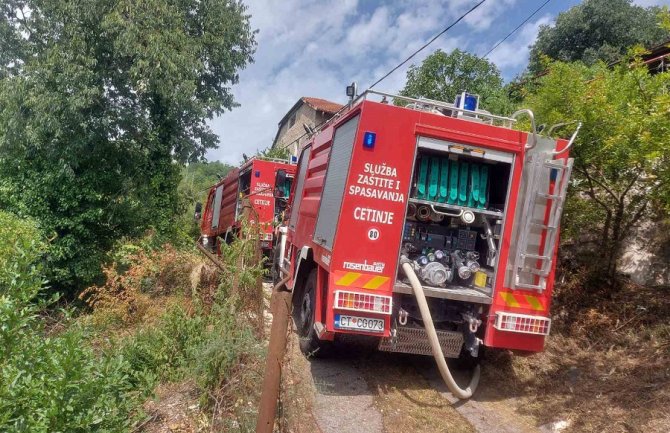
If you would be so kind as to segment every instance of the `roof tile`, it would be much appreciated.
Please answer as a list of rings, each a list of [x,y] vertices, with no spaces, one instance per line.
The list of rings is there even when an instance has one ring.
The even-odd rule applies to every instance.
[[[343,106],[340,104],[334,102],[319,98],[309,97],[301,97],[302,100],[313,108],[320,111],[333,114],[339,111]]]

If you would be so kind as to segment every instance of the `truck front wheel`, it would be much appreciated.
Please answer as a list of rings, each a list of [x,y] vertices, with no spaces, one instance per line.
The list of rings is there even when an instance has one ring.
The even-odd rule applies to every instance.
[[[317,291],[317,269],[312,269],[306,281],[299,304],[295,306],[299,309],[294,316],[296,319],[296,325],[301,352],[307,357],[320,357],[324,355],[330,342],[319,339],[314,328],[316,299]]]

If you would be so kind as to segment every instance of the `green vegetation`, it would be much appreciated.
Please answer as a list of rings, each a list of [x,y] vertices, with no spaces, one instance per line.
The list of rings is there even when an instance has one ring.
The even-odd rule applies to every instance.
[[[90,0],[25,1],[11,0],[0,9],[0,149],[0,207],[35,219],[50,240],[44,268],[54,288],[75,291],[101,279],[100,268],[113,244],[124,236],[137,237],[151,227],[167,239],[176,231],[172,220],[184,210],[177,189],[181,164],[201,160],[207,150],[216,147],[218,140],[206,121],[236,105],[229,86],[236,83],[238,71],[250,62],[256,45],[244,4],[235,0],[188,1],[164,0],[122,1]]]
[[[581,3],[560,14],[557,18],[555,24],[541,27],[537,39],[531,48],[530,63],[528,69],[533,76],[546,70],[545,58],[566,62],[580,61],[590,65],[600,61],[611,63],[620,60],[631,46],[639,44],[649,47],[665,42],[670,36],[670,30],[658,27],[660,7],[645,8],[633,5],[631,0],[586,0]]]
[[[592,261],[590,266],[600,265],[607,275],[613,276],[616,270],[616,260],[620,254],[626,237],[640,221],[655,215],[670,203],[670,161],[667,154],[668,143],[664,138],[670,134],[670,98],[667,93],[670,88],[670,72],[650,75],[644,64],[632,68],[627,61],[611,69],[602,63],[589,67],[583,65],[556,62],[551,64],[549,74],[540,79],[538,90],[524,101],[533,109],[540,123],[552,124],[577,119],[584,122],[572,152],[575,159],[572,194],[565,220],[570,240],[593,245],[592,252],[602,259]]]
[[[258,153],[258,155],[264,157],[268,158],[281,159],[288,160],[291,155],[287,147],[281,148],[277,147],[273,148],[269,146],[268,148]]]
[[[222,386],[235,378],[247,384],[255,381],[262,349],[257,338],[259,329],[252,326],[244,314],[246,302],[242,296],[250,291],[248,287],[262,271],[259,266],[250,266],[248,258],[235,281],[236,292],[224,289],[234,287],[224,279],[223,290],[217,290],[216,281],[198,285],[194,292],[189,285],[189,272],[184,270],[185,254],[169,250],[150,259],[139,249],[127,255],[125,278],[109,273],[107,283],[86,293],[85,297],[94,307],[93,314],[73,319],[65,311],[50,321],[43,320],[45,302],[38,302],[43,283],[41,260],[42,244],[33,223],[0,211],[0,369],[3,379],[0,383],[0,431],[33,432],[130,432],[145,418],[141,406],[152,394],[156,383],[193,379],[203,396],[204,407],[210,407],[213,398],[222,398]],[[252,250],[242,241],[229,247],[236,260]],[[152,312],[147,308],[155,303],[172,305]],[[250,368],[242,372],[236,369],[242,359]],[[95,318],[115,316],[118,320],[95,320]],[[190,299],[188,303],[183,300],[169,301],[174,296]],[[253,391],[245,388],[247,398]],[[198,263],[192,256],[189,263]],[[254,417],[247,413],[240,417]]]
[[[198,236],[200,232],[199,225],[199,221],[194,220],[194,211],[196,203],[201,203],[204,209],[208,194],[209,188],[225,176],[233,167],[218,161],[212,162],[200,162],[190,163],[182,169],[181,178],[178,187],[178,192],[181,198],[183,204],[180,227],[184,228],[190,239]]]
[[[40,291],[43,283],[40,264],[41,243],[34,225],[5,212],[0,212],[0,243],[3,247],[0,272],[0,368],[3,379],[0,383],[0,431],[33,432],[69,431],[74,432],[101,431],[120,431],[133,423],[132,411],[151,388],[147,386],[147,377],[132,371],[129,364],[120,356],[97,357],[91,347],[81,345],[84,334],[75,327],[59,335],[45,336],[44,322],[38,317],[40,303],[34,302]]]
[[[407,80],[404,88],[400,91],[400,95],[418,98],[425,98],[450,102],[455,100],[456,95],[466,90],[471,93],[480,94],[480,108],[499,114],[511,113],[512,106],[503,88],[503,80],[497,67],[487,60],[456,49],[448,54],[439,49],[426,58],[420,66],[411,65],[407,73]]]

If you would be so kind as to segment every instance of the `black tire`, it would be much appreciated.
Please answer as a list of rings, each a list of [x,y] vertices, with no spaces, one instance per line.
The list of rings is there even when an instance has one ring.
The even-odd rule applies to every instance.
[[[276,246],[272,249],[271,258],[271,277],[274,286],[280,281],[281,271],[280,273],[279,255],[280,257],[279,249],[279,245],[274,245]]]
[[[317,269],[312,269],[306,281],[298,301],[294,306],[294,319],[299,340],[300,351],[307,357],[321,357],[325,356],[330,342],[319,339],[314,328],[315,316],[316,293],[317,277]]]
[[[481,363],[484,357],[485,353],[485,347],[482,343],[479,348],[478,354],[477,358],[472,356],[469,351],[465,350],[465,347],[462,347],[459,357],[454,360],[455,368],[462,370],[471,370]]]

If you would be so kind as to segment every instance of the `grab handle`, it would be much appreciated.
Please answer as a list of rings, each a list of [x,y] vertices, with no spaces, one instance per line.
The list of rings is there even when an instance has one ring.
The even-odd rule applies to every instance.
[[[526,145],[525,149],[529,150],[533,148],[537,145],[537,131],[533,112],[529,109],[522,109],[517,111],[510,116],[511,118],[516,120],[517,117],[522,114],[527,114],[530,119],[532,131],[532,142]]]
[[[570,122],[558,123],[550,127],[547,134],[549,137],[554,130],[555,129],[564,126],[570,125],[576,123],[578,124],[569,141],[567,145],[564,149],[558,150],[554,150],[551,154],[556,155],[568,151],[573,145],[577,135],[582,126],[582,121],[572,121]]]

